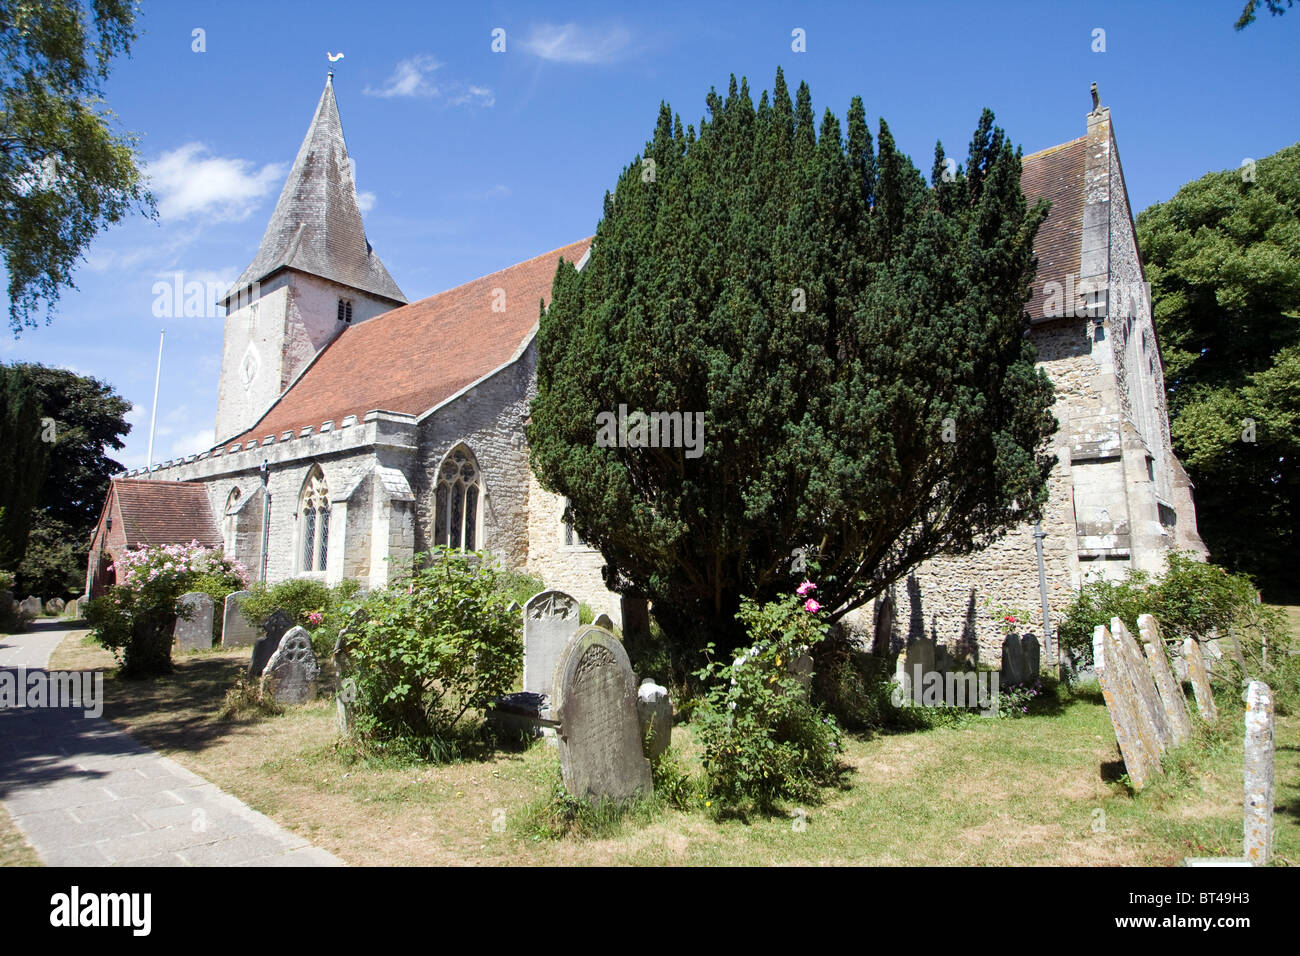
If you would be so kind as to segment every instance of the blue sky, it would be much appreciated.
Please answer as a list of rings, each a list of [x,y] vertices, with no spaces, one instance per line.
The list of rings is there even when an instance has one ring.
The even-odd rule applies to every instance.
[[[710,86],[724,92],[730,73],[748,77],[756,99],[782,65],[792,88],[806,79],[819,117],[827,106],[842,117],[852,95],[862,95],[872,124],[883,115],[901,146],[927,172],[936,138],[961,158],[982,107],[991,107],[1014,142],[1030,152],[1082,135],[1093,80],[1110,108],[1135,213],[1210,170],[1234,167],[1300,140],[1296,91],[1300,83],[1300,9],[1232,31],[1243,0],[1123,3],[877,3],[614,4],[512,3],[162,2],[145,0],[132,59],[117,63],[106,92],[122,128],[137,133],[161,212],[157,223],[136,218],[97,237],[51,324],[0,337],[0,361],[39,361],[103,378],[134,404],[123,464],[139,468],[145,460],[159,329],[167,328],[154,460],[200,451],[212,444],[224,318],[213,308],[206,317],[156,319],[154,284],[161,281],[229,282],[250,262],[322,89],[331,52],[345,54],[334,66],[336,94],[373,247],[412,302],[593,233],[606,190],[650,135],[661,99],[697,124]],[[805,31],[806,52],[792,51],[794,29]],[[490,49],[497,28],[505,30],[505,53]],[[203,29],[206,51],[194,52],[193,30]],[[1104,30],[1105,52],[1093,51],[1097,29]]]

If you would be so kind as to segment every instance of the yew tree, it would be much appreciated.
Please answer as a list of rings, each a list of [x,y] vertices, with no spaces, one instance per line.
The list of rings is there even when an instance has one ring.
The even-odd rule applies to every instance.
[[[711,90],[698,134],[663,103],[652,138],[618,177],[583,270],[561,262],[539,329],[537,389],[529,429],[532,465],[543,487],[570,499],[567,516],[583,539],[602,553],[609,587],[652,600],[656,618],[678,651],[696,650],[709,640],[729,649],[744,640],[735,617],[742,595],[761,600],[790,592],[813,567],[823,614],[837,620],[933,555],[970,553],[1038,514],[1046,498],[1053,385],[1035,366],[1024,307],[1034,275],[1033,239],[1047,204],[1028,208],[1020,189],[1020,154],[984,110],[964,165],[950,164],[937,146],[931,186],[895,144],[883,119],[873,141],[860,97],[852,99],[844,128],[829,110],[817,126],[808,87],[801,83],[793,103],[780,70],[756,106],[733,75],[726,98]],[[598,442],[598,416],[620,408],[705,416],[700,447],[641,447],[636,426],[618,443]]]

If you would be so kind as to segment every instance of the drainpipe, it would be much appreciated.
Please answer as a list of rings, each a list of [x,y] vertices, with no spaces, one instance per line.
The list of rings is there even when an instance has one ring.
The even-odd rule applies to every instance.
[[[1040,596],[1043,619],[1044,649],[1050,661],[1052,653],[1053,641],[1051,626],[1050,607],[1047,590],[1042,540],[1047,536],[1041,528],[1041,520],[1034,523],[1034,533]],[[1058,643],[1055,650],[1058,674],[1058,679],[1063,679],[1067,665]]]
[[[259,578],[263,585],[267,582],[267,570],[271,501],[269,490],[269,460],[264,459],[260,471],[264,494],[264,515],[261,545],[260,572]]]

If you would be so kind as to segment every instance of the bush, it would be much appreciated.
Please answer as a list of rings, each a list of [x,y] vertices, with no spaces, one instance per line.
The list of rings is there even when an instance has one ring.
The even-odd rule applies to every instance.
[[[712,644],[705,650],[710,659],[697,675],[708,688],[691,716],[704,749],[703,761],[708,795],[718,803],[718,813],[742,813],[747,809],[769,810],[779,798],[811,800],[820,786],[831,784],[838,774],[842,740],[838,724],[807,700],[803,686],[791,670],[791,662],[825,638],[827,625],[817,618],[817,602],[803,597],[816,586],[804,584],[798,595],[759,606],[749,599],[742,601],[739,617],[754,642],[732,663],[712,661]]]
[[[211,588],[224,588],[226,593],[246,587],[248,573],[239,563],[225,558],[219,550],[207,550],[194,541],[187,545],[166,545],[127,551],[113,567],[120,583],[111,587],[106,595],[90,602],[85,611],[85,617],[99,643],[114,652],[120,661],[122,676],[150,676],[172,672],[171,651],[174,624],[180,612],[178,599],[204,582]]]
[[[343,611],[365,610],[349,631],[342,677],[355,680],[355,733],[362,742],[386,745],[424,759],[443,759],[454,753],[464,717],[482,712],[494,698],[511,690],[522,668],[523,645],[521,616],[509,610],[510,599],[497,587],[497,572],[482,553],[467,554],[442,548],[426,563],[385,589],[376,590]]]
[[[245,617],[256,626],[260,626],[277,609],[284,610],[297,626],[305,628],[311,635],[313,650],[324,667],[329,660],[339,631],[346,623],[348,617],[343,608],[353,602],[362,587],[357,580],[345,579],[332,588],[319,581],[310,579],[290,579],[269,587],[261,583],[254,584],[241,606]]]
[[[1138,632],[1136,617],[1147,612],[1157,619],[1166,638],[1180,640],[1189,637],[1201,640],[1214,634],[1230,642],[1230,658],[1244,674],[1261,675],[1283,660],[1291,640],[1280,610],[1260,604],[1253,581],[1246,575],[1229,573],[1223,568],[1175,551],[1168,553],[1166,573],[1157,581],[1140,571],[1131,570],[1122,582],[1094,581],[1085,584],[1076,600],[1067,608],[1059,630],[1062,643],[1079,660],[1092,664],[1092,637],[1096,624],[1110,625],[1112,616],[1118,616],[1134,634]],[[1269,666],[1264,665],[1264,646],[1269,647]]]
[[[0,570],[0,591],[13,591],[15,584],[15,575],[13,571]]]

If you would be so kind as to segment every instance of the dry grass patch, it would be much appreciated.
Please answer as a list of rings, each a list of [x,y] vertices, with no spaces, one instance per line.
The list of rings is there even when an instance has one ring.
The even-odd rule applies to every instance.
[[[32,866],[43,866],[31,844],[30,845],[5,808],[0,803],[0,866],[5,867]]]

